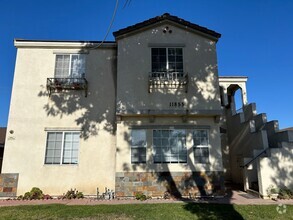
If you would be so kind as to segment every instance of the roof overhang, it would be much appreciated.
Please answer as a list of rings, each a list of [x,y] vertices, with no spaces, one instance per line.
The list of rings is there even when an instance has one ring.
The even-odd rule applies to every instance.
[[[79,48],[96,49],[97,47],[98,46],[102,48],[116,48],[117,46],[116,42],[112,41],[103,42],[97,41],[71,41],[51,40],[32,40],[18,39],[14,39],[14,46],[18,48],[30,48],[34,47],[39,48]]]
[[[249,77],[243,76],[219,76],[219,82],[222,83],[220,82],[225,83],[238,83],[238,82],[240,83],[247,82],[248,78]]]
[[[165,22],[170,22],[170,23],[182,28],[187,29],[194,32],[199,33],[203,35],[216,41],[222,36],[218,33],[214,31],[198,25],[187,21],[178,17],[165,13],[165,14],[150,19],[125,28],[119,30],[115,32],[113,32],[114,38],[119,39],[125,37],[131,34],[135,34],[136,33],[147,29],[154,26],[163,24]]]

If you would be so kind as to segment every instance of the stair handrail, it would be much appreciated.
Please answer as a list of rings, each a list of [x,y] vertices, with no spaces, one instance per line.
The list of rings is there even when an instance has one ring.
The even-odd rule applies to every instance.
[[[247,167],[255,160],[259,157],[264,153],[266,153],[266,151],[270,148],[268,147],[266,148],[262,151],[256,156],[249,161],[245,164],[243,166],[239,166],[242,168]]]

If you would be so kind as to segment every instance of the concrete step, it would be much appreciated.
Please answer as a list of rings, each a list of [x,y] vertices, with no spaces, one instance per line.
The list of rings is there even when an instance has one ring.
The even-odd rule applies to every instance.
[[[289,143],[293,142],[293,130],[282,130],[284,131],[280,131],[274,134],[274,138],[275,138],[277,142],[291,142]]]
[[[251,195],[257,198],[261,198],[260,194],[258,194],[260,193],[252,189],[247,189],[247,191],[246,192]]]
[[[279,124],[277,120],[273,120],[271,121],[270,121],[265,124],[263,129],[267,131],[269,135],[270,134],[273,134],[279,131]]]
[[[256,108],[256,104],[255,103],[251,103],[243,107],[244,121],[248,121],[253,119],[257,114]]]
[[[279,124],[277,120],[273,120],[268,122],[264,125],[263,130],[265,130],[267,133],[269,147],[274,148],[278,147],[278,140],[276,138],[276,134],[279,130]]]
[[[253,118],[254,122],[255,120],[255,127],[256,131],[258,131],[262,129],[265,125],[267,122],[267,115],[264,113],[260,113],[262,114],[259,114],[254,117]]]

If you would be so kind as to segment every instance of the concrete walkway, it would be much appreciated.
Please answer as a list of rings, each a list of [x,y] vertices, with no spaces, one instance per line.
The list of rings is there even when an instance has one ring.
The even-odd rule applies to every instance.
[[[202,203],[225,204],[250,205],[277,205],[282,204],[293,205],[293,200],[279,200],[275,201],[271,200],[266,200],[258,198],[239,190],[231,190],[227,196],[223,198],[215,198],[192,200],[183,200],[185,201],[171,199],[167,200],[163,199],[152,199],[144,201],[140,201],[133,199],[125,199],[103,200],[91,199],[87,198],[83,199],[63,200],[59,199],[43,200],[8,200],[4,199],[0,200],[0,207],[7,206],[32,205],[56,204],[73,205],[101,205],[101,204],[105,205],[128,204],[146,204],[169,203],[183,203],[187,202],[196,203]]]

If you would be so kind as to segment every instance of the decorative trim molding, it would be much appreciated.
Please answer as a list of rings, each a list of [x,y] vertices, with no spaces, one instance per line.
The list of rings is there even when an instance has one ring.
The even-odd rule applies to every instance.
[[[69,50],[53,50],[53,54],[89,54],[89,50],[77,49],[73,49]]]
[[[149,42],[148,47],[185,47],[185,44],[171,43],[150,43]]]
[[[183,125],[166,125],[156,124],[152,124],[150,125],[131,125],[127,128],[130,129],[209,129],[212,127],[208,125],[193,125],[189,124]]]
[[[146,109],[137,110],[131,109],[127,109],[129,110],[125,110],[116,112],[116,115],[129,117],[134,116],[176,116],[196,116],[219,116],[223,114],[222,110],[221,109],[209,110],[203,110],[205,109],[199,110],[195,110],[183,109],[179,110],[171,109],[160,109],[162,110]]]
[[[74,127],[76,128],[68,127],[45,127],[44,130],[47,131],[82,131],[82,128],[78,128]]]

